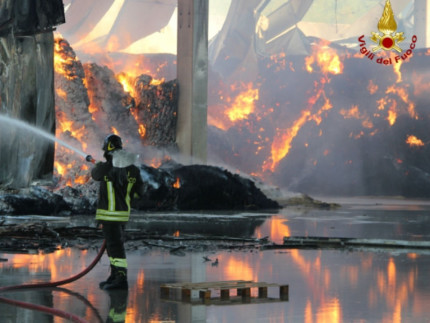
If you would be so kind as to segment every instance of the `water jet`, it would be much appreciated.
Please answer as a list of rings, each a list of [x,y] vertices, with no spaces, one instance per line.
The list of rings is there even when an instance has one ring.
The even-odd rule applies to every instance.
[[[28,123],[8,116],[0,114],[0,123],[5,123],[24,130],[29,131],[48,140],[58,143],[64,147],[73,151],[85,158],[87,155],[86,153],[72,146],[64,141],[45,131]]]

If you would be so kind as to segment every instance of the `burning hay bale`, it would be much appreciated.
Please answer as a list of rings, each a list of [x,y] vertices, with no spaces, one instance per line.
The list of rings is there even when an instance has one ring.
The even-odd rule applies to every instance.
[[[100,143],[106,133],[114,132],[123,137],[128,144],[157,147],[170,149],[175,147],[176,119],[178,96],[178,87],[176,79],[168,82],[156,80],[145,74],[136,77],[122,73],[115,75],[108,67],[90,63],[82,64],[67,41],[63,39],[56,39],[56,112],[58,121],[57,134],[62,139],[79,147],[84,151],[96,151],[100,153]],[[279,205],[265,196],[250,180],[217,167],[198,165],[180,165],[171,161],[158,168],[141,165],[141,175],[147,183],[147,194],[135,202],[133,207],[138,210],[237,210],[277,208]],[[96,205],[97,184],[89,178],[90,170],[81,157],[71,153],[62,147],[57,146],[55,166],[58,174],[59,182],[55,189],[55,197],[61,197],[61,209],[52,209],[52,214],[94,214]],[[21,214],[26,209],[20,209],[17,203],[8,203],[15,199],[8,195],[3,201],[3,210],[11,214]],[[38,212],[36,207],[33,212]]]
[[[87,150],[93,141],[101,142],[103,137],[97,126],[92,120],[92,116],[89,110],[90,101],[86,87],[85,71],[83,66],[68,42],[58,37],[55,41],[55,91],[56,135],[57,137],[73,146],[83,150]],[[75,154],[60,145],[56,145],[54,166],[55,170],[55,175],[59,177],[60,185],[82,184],[89,179],[87,166],[82,164],[82,157]]]
[[[125,92],[123,87],[115,77],[114,73],[108,67],[104,66],[103,67],[93,63],[84,64],[86,90],[90,99],[90,104],[88,108],[91,114],[90,120],[96,124],[101,133],[108,134],[120,130],[123,136],[129,138],[138,137],[138,125],[135,119],[130,112],[130,109],[134,108],[135,102],[133,98],[129,94]]]
[[[152,77],[148,75],[141,75],[135,79],[134,86],[134,90],[136,94],[137,103],[136,112],[136,117],[144,126],[144,134],[142,135],[144,144],[159,147],[176,147],[176,128],[178,101],[178,87],[177,80],[173,80],[168,82],[154,83]]]
[[[139,147],[150,146],[175,149],[176,120],[178,93],[176,80],[166,82],[162,80],[155,80],[151,76],[143,74],[137,77],[123,73],[115,75],[113,71],[106,66],[102,66],[92,63],[81,63],[69,43],[61,38],[57,38],[55,44],[55,68],[57,136],[66,142],[100,159],[100,144],[108,133],[114,133],[119,135],[130,145]],[[56,146],[55,169],[61,185],[67,185],[72,186],[86,183],[89,178],[88,166],[83,164],[82,158],[58,145]],[[151,156],[145,156],[143,162],[151,163]]]

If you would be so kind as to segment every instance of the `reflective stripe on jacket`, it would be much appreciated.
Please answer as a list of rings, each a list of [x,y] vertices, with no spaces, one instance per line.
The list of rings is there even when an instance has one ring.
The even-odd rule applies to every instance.
[[[100,181],[99,196],[96,214],[96,220],[113,221],[119,221],[124,222],[129,220],[131,198],[139,187],[142,185],[142,181],[139,170],[136,166],[132,165],[122,168],[113,167],[111,163],[107,162],[105,163],[97,163],[91,173],[92,177],[96,180]]]

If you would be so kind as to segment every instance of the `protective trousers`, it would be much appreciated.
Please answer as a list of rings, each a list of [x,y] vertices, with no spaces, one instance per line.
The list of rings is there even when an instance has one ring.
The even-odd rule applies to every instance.
[[[100,221],[103,225],[103,232],[106,242],[106,248],[110,263],[113,266],[126,269],[127,267],[126,255],[124,246],[125,236],[124,231],[126,222],[106,221]]]

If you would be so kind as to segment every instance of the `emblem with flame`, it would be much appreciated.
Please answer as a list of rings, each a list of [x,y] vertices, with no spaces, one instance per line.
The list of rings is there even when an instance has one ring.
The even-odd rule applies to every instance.
[[[378,27],[379,33],[372,32],[371,40],[379,45],[373,48],[373,53],[382,49],[387,51],[393,49],[398,52],[402,52],[402,49],[397,45],[405,39],[402,32],[396,32],[397,28],[397,24],[395,20],[393,12],[390,1],[386,0],[386,1],[383,13],[378,23]]]

